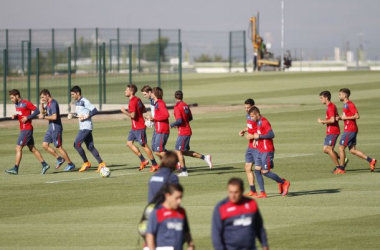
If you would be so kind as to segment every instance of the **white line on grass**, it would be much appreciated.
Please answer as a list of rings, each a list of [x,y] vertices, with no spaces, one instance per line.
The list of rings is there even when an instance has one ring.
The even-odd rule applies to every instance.
[[[86,178],[82,178],[65,180],[51,181],[45,183],[49,184],[53,184],[65,182],[76,181],[86,180],[91,179],[96,179],[100,177],[88,177]],[[301,157],[312,156],[316,154],[291,154],[293,155],[281,156],[276,157],[276,159],[290,158]],[[224,165],[233,164],[245,163],[245,161],[238,161],[234,162],[230,162],[226,163],[214,164],[214,166],[220,166]],[[128,173],[116,175],[112,175],[115,177],[130,175],[133,175],[146,173],[148,172],[139,172],[137,173]],[[191,166],[194,167],[201,167],[206,165],[199,165],[197,166]]]

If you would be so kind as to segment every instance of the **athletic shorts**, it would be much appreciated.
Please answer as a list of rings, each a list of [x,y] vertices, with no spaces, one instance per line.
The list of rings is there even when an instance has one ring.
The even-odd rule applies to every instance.
[[[79,148],[83,142],[85,142],[87,146],[88,145],[93,142],[92,130],[79,130],[79,131],[75,139],[74,143],[74,147],[78,147]]]
[[[62,146],[62,131],[56,131],[48,130],[45,135],[43,141],[44,142],[50,143],[54,143],[54,145],[57,149],[58,148]]]
[[[262,170],[268,170],[268,171],[274,168],[274,164],[273,162],[274,156],[274,152],[260,152],[257,154],[257,158],[255,160],[255,166],[258,166],[262,168]]]
[[[178,136],[176,141],[175,150],[180,151],[189,151],[190,149],[190,142],[191,136]]]
[[[17,145],[24,147],[26,145],[31,146],[29,145],[34,145],[33,130],[21,130],[17,141]]]
[[[358,132],[344,132],[341,137],[340,140],[340,145],[345,146],[351,147],[356,145],[357,133]]]
[[[151,144],[151,145],[153,149],[153,145],[155,140],[156,133],[156,130],[154,128],[153,132]]]
[[[154,139],[153,143],[152,144],[152,150],[155,152],[164,152],[166,151],[165,146],[168,140],[170,134],[156,133]]]
[[[248,147],[245,154],[245,162],[248,163],[255,163],[255,160],[259,152],[257,148],[252,148]]]
[[[335,147],[336,143],[337,140],[339,135],[331,134],[330,135],[326,135],[324,142],[324,146],[330,146]]]
[[[145,145],[147,141],[146,130],[147,129],[141,129],[137,130],[130,130],[128,138],[128,141],[134,141],[139,142],[140,145],[143,146]]]

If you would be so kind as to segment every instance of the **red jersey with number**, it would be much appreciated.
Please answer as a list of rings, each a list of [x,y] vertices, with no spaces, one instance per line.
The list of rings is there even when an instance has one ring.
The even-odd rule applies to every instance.
[[[145,107],[140,98],[133,96],[130,100],[128,107],[129,111],[129,112],[133,112],[135,113],[135,117],[133,118],[131,118],[132,124],[132,130],[137,130],[144,129],[146,128],[145,123],[143,116],[143,112],[145,108]]]
[[[169,134],[169,128],[170,130],[169,122],[168,117],[169,119],[169,113],[167,109],[166,105],[164,101],[160,99],[159,98],[155,104],[155,115],[154,117],[156,134],[157,133]]]
[[[330,102],[327,107],[326,116],[326,120],[328,120],[332,117],[334,117],[334,123],[327,124],[326,134],[329,135],[339,135],[340,133],[339,122],[335,118],[339,116],[336,105],[331,102]]]
[[[20,125],[20,129],[21,131],[26,130],[33,130],[32,121],[33,120],[27,120],[24,124],[21,120],[23,116],[28,117],[37,107],[34,105],[29,101],[25,100],[21,100],[21,101],[16,104],[15,103],[17,117],[19,121]]]
[[[349,101],[343,105],[343,116],[349,117],[353,116],[358,112],[355,105],[350,101]],[[356,119],[354,120],[345,120],[344,123],[344,132],[358,132],[358,128],[356,123]]]
[[[182,122],[178,127],[178,135],[183,136],[188,136],[192,135],[192,131],[190,126],[190,122],[192,119],[192,115],[191,111],[189,107],[186,103],[182,101],[178,101],[175,106],[174,109],[174,115],[176,120],[180,119],[183,121]]]
[[[268,134],[268,132],[272,130],[270,122],[264,117],[261,117],[257,122],[257,132],[260,136],[264,136]],[[273,142],[273,138],[269,139],[259,139],[258,142],[258,147],[260,152],[273,152],[275,151]]]
[[[254,135],[252,134],[257,133],[257,123],[253,120],[252,119],[249,114],[247,114],[246,118],[247,120],[247,122],[248,134]],[[248,147],[251,148],[257,148],[257,141],[253,140],[255,139],[250,139],[249,142]]]

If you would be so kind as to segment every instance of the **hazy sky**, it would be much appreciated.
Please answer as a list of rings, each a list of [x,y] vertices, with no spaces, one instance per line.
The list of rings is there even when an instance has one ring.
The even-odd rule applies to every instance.
[[[3,0],[0,9],[0,29],[55,28],[149,28],[154,29],[159,28],[166,29],[170,28],[186,30],[247,30],[250,16],[260,11],[260,30],[261,34],[267,42],[271,41],[274,47],[278,47],[280,43],[281,19],[281,0],[156,0],[14,0]],[[292,48],[298,47],[309,48],[329,48],[342,45],[349,40],[352,47],[357,46],[361,38],[365,47],[380,48],[380,0],[285,0],[285,46]]]

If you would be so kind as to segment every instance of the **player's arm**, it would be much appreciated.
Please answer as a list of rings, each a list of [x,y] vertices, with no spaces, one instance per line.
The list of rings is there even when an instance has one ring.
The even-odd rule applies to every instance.
[[[360,119],[360,116],[358,112],[356,112],[353,116],[347,117],[348,116],[343,116],[342,115],[341,120],[353,120]]]
[[[149,249],[150,250],[155,250],[156,246],[155,248],[155,236],[153,234],[147,233],[146,236],[146,242]]]
[[[146,242],[150,250],[155,250],[155,235],[157,231],[158,227],[158,223],[157,218],[156,211],[154,210],[149,217],[148,222],[148,224],[146,234]]]
[[[225,249],[223,245],[223,229],[221,216],[219,210],[219,206],[216,206],[214,210],[212,221],[212,239],[213,245],[215,250],[223,250]]]
[[[131,112],[127,111],[123,106],[121,109],[121,111],[122,113],[133,119],[134,119],[135,115],[135,112]]]
[[[244,136],[245,133],[248,132],[248,127],[244,128],[243,130],[239,131],[239,136]]]
[[[262,218],[260,213],[258,209],[256,213],[255,224],[255,229],[256,235],[261,244],[262,248],[265,250],[269,250],[269,249],[266,232],[264,227]]]
[[[192,250],[195,249],[195,246],[193,241],[192,238],[190,231],[190,230],[188,222],[187,216],[185,213],[184,230],[184,238],[188,245],[188,250]]]
[[[20,120],[24,123],[28,121],[26,120],[30,120],[37,117],[40,113],[40,110],[30,102],[29,101],[26,105],[26,106],[28,109],[33,111],[33,113],[26,117],[27,116],[22,117],[22,120]]]
[[[165,104],[164,103],[160,103],[158,104],[158,108],[159,109],[155,110],[155,117],[152,119],[155,121],[164,121],[168,119],[169,117],[169,113],[167,109]]]
[[[319,118],[318,119],[318,123],[323,124],[330,124],[335,123],[335,117],[332,116],[332,117],[329,118],[331,119],[323,120]]]
[[[57,108],[58,104],[54,105],[51,106],[51,111],[52,115],[48,116],[46,116],[46,112],[43,112],[43,114],[39,114],[39,118],[41,119],[45,119],[50,121],[54,121],[57,120]],[[42,106],[43,108],[43,103]]]
[[[182,124],[183,120],[180,113],[179,114],[178,109],[179,108],[175,107],[174,112],[174,114],[176,121],[170,124],[170,126],[171,128],[180,126]]]
[[[84,120],[90,118],[94,116],[98,113],[98,111],[95,107],[95,106],[92,105],[89,100],[85,100],[84,105],[84,107],[90,111],[89,114],[84,116],[80,117],[81,120]]]

